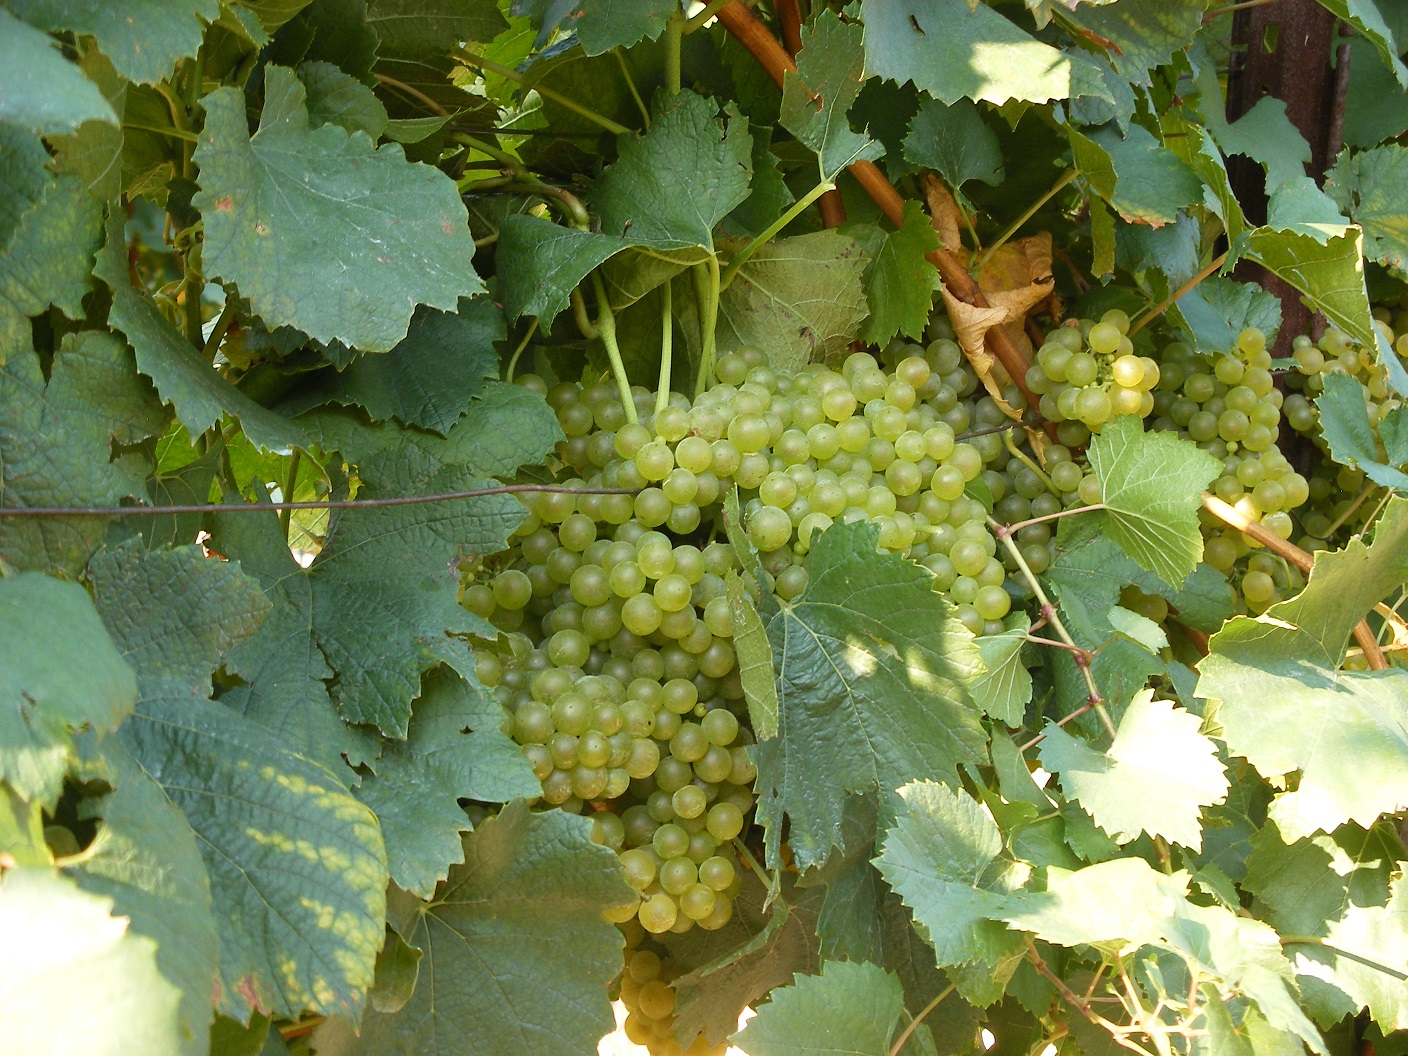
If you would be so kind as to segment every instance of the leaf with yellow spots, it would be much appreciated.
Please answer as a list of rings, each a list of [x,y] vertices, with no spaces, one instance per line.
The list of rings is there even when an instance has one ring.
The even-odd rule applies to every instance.
[[[209,878],[219,944],[216,1004],[221,1012],[244,1021],[252,1010],[289,1016],[307,1009],[358,1017],[383,937],[387,875],[383,841],[374,815],[343,788],[328,770],[286,749],[272,733],[210,697],[211,674],[232,646],[253,633],[270,608],[260,586],[234,563],[207,557],[199,546],[150,552],[128,545],[96,556],[89,568],[97,607],[119,651],[138,674],[138,708],[117,734],[137,764],[184,815],[202,855]]]

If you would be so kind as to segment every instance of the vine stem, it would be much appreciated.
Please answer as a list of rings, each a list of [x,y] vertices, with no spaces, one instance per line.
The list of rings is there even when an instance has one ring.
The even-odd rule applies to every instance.
[[[1230,253],[1224,252],[1212,261],[1171,294],[1162,302],[1146,313],[1130,326],[1127,336],[1132,336],[1162,314],[1173,304],[1222,267]]]
[[[233,322],[235,315],[234,307],[231,299],[227,298],[209,336],[205,341],[202,351],[203,356],[208,362],[212,362],[225,336]]]
[[[673,295],[672,282],[666,281],[662,286],[662,311],[661,360],[656,395],[655,412],[657,416],[665,410],[669,402],[672,364],[673,324]]]
[[[975,274],[979,274],[997,251],[1011,239],[1024,224],[1052,198],[1073,181],[1078,173],[1073,165],[1064,171],[1047,191],[1033,203],[1017,218],[1004,229],[994,242],[985,249],[970,270]]]
[[[292,452],[285,481],[282,492],[282,498],[288,502],[293,502],[302,453],[299,449],[295,448]],[[280,511],[279,519],[281,531],[287,544],[290,532],[293,508],[287,507]]]
[[[530,342],[539,325],[538,317],[534,317],[531,321],[526,333],[516,346],[505,371],[505,381],[509,383],[513,381],[517,365],[522,354]]]
[[[1205,24],[1221,16],[1239,11],[1268,5],[1277,2],[1277,0],[1242,0],[1242,2],[1235,3],[1209,11],[1202,17]]]
[[[1295,565],[1303,572],[1310,573],[1314,563],[1312,555],[1241,514],[1236,508],[1210,493],[1203,493],[1202,507],[1217,518]],[[1360,620],[1353,629],[1353,636],[1360,647],[1370,668],[1374,670],[1388,670],[1389,663],[1375,636],[1365,620]]]
[[[643,128],[648,131],[650,127],[651,121],[649,110],[641,95],[626,63],[624,54],[618,46],[612,51],[621,69],[623,78],[634,101],[642,117]]]
[[[1021,451],[1014,440],[1012,431],[1008,430],[1003,433],[1003,442],[1010,455],[1027,467],[1031,472],[1039,478],[1051,494],[1060,499],[1062,494],[1050,476],[1033,460]]]
[[[560,93],[536,83],[533,88],[540,96],[551,101],[596,124],[606,131],[616,135],[626,134],[630,129]],[[454,56],[467,64],[503,77],[520,85],[524,85],[525,77],[517,71],[492,61],[466,49],[455,51]]]
[[[1091,711],[1094,706],[1090,701],[1069,713],[1052,724],[1057,727],[1062,727],[1076,718]],[[1019,747],[1019,752],[1024,753],[1044,740],[1047,732],[1043,731]]]
[[[1346,510],[1337,518],[1325,532],[1326,540],[1348,520],[1377,488],[1376,484],[1370,482],[1361,491]]]
[[[720,281],[720,291],[727,289],[742,266],[761,248],[781,231],[808,207],[824,194],[836,186],[831,181],[823,180],[797,201],[763,231],[754,238],[735,255],[723,271]]]
[[[686,21],[684,33],[688,34],[704,28],[707,23],[715,17],[722,8],[729,4],[733,0],[713,0]]]
[[[0,507],[0,519],[39,517],[85,517],[164,516],[187,514],[259,512],[297,510],[387,508],[468,499],[495,495],[544,492],[570,494],[636,494],[638,489],[596,487],[574,488],[537,484],[518,484],[414,496],[399,496],[374,499],[321,500],[296,502],[179,504],[160,506],[58,507]]]
[[[666,90],[672,95],[678,95],[682,88],[682,46],[686,23],[683,13],[677,8],[668,18],[664,34],[665,60],[665,78]]]
[[[733,0],[719,8],[717,16],[721,24],[759,63],[781,89],[786,71],[796,71],[795,62],[764,24],[739,0]],[[882,171],[869,161],[857,161],[848,170],[895,227],[902,227],[904,199]],[[975,307],[988,308],[990,304],[976,281],[950,250],[941,247],[925,257],[937,268],[948,292],[958,299]],[[1037,407],[1038,400],[1027,387],[1025,377],[1030,364],[1003,327],[990,327],[984,335],[984,342],[1026,398],[1030,407]]]
[[[910,1022],[901,1033],[888,1051],[888,1056],[898,1056],[904,1045],[920,1024],[941,1002],[955,990],[955,986],[951,984],[936,995]]]
[[[692,269],[696,299],[700,318],[701,358],[695,389],[695,399],[699,398],[707,387],[715,365],[717,330],[717,319],[721,289],[721,279],[719,263],[716,255],[711,253],[705,261]]]
[[[637,424],[638,418],[628,379],[617,340],[615,316],[599,272],[595,270],[590,274],[597,303],[598,312],[595,325],[608,357],[628,423]]]
[[[1041,614],[1063,642],[1074,651],[1074,660],[1085,681],[1090,705],[1096,711],[1112,739],[1118,734],[1091,673],[1089,652],[1078,646],[1060,618],[1057,609],[1041,585],[1038,577],[1034,574],[1008,528],[989,516],[986,521],[996,537],[1001,540],[1041,604]]]
[[[446,117],[450,114],[446,109],[429,96],[414,87],[394,78],[378,72],[373,75],[379,83],[400,92],[422,104],[438,116]]]
[[[1107,507],[1102,503],[1061,510],[1055,513],[1027,519],[1004,526],[1008,532],[1014,534],[1021,529],[1032,525],[1044,523],[1087,512],[1093,512],[1105,509]]]

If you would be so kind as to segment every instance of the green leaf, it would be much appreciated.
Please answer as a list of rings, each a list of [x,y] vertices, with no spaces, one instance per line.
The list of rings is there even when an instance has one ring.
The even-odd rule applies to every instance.
[[[159,784],[196,834],[208,872],[220,941],[218,1009],[243,1022],[252,1008],[290,1017],[305,1009],[354,1015],[360,1010],[382,940],[387,876],[381,835],[371,813],[343,790],[327,770],[287,750],[267,731],[208,697],[211,672],[232,645],[251,634],[270,607],[260,588],[235,565],[205,557],[199,546],[147,553],[129,546],[99,555],[89,567],[97,606],[118,646],[138,674],[140,698],[136,714],[122,726],[118,736],[143,771]]]
[[[1117,735],[1109,749],[1101,752],[1049,722],[1040,750],[1043,767],[1059,774],[1063,791],[1085,809],[1100,827],[1123,845],[1143,833],[1198,850],[1202,847],[1201,809],[1225,801],[1229,785],[1213,742],[1200,733],[1201,720],[1167,701],[1154,699],[1152,689],[1137,694],[1120,719]]]
[[[1136,416],[1122,415],[1110,421],[1089,445],[1090,468],[1101,484],[1105,510],[1100,514],[1107,533],[1139,566],[1152,571],[1174,588],[1180,587],[1198,564],[1203,548],[1197,518],[1201,493],[1222,470],[1218,462],[1191,442],[1168,433],[1144,432],[1142,422]]]
[[[885,148],[865,134],[852,132],[847,115],[865,79],[865,58],[862,27],[855,23],[846,24],[833,12],[824,10],[803,27],[796,70],[785,73],[780,124],[817,155],[821,180],[833,181],[845,167],[859,160],[874,160],[883,154]]]
[[[1319,236],[1264,227],[1249,232],[1245,238],[1246,256],[1258,262],[1302,293],[1311,308],[1324,314],[1330,322],[1368,347],[1377,347],[1378,335],[1372,324],[1363,271],[1363,236],[1358,228],[1320,224],[1317,229]]]
[[[1097,69],[1081,56],[1062,52],[1033,38],[987,5],[970,6],[965,0],[862,0],[861,14],[865,25],[866,72],[902,83],[912,80],[919,89],[950,105],[963,97],[1000,105],[1012,99],[1042,102],[1086,94],[1106,95]]]
[[[6,249],[21,228],[25,215],[42,201],[53,186],[53,177],[48,169],[49,155],[40,136],[11,125],[0,124],[0,194],[0,250]]]
[[[574,22],[577,38],[586,54],[593,57],[619,47],[629,47],[643,40],[655,40],[662,34],[670,14],[680,15],[681,11],[678,0],[599,0],[595,3],[582,5]]]
[[[1340,372],[1324,375],[1322,394],[1313,401],[1319,413],[1320,430],[1330,449],[1331,456],[1337,463],[1358,466],[1376,483],[1408,493],[1408,475],[1380,460],[1366,404],[1367,393],[1361,382]]]
[[[123,128],[101,121],[91,120],[83,123],[72,136],[51,137],[56,171],[69,172],[79,176],[88,192],[100,201],[115,201],[122,189],[122,158],[124,135]],[[98,49],[88,49],[79,62],[80,68],[100,89],[114,111],[119,114],[125,111],[128,82],[117,73],[108,59]]]
[[[1394,71],[1382,58],[1371,41],[1357,35],[1350,43],[1350,68],[1345,100],[1345,121],[1344,142],[1346,146],[1357,148],[1371,147],[1408,131],[1408,88],[1398,82]]]
[[[910,783],[898,790],[904,805],[885,837],[882,852],[874,863],[893,890],[903,898],[934,949],[939,967],[975,963],[994,964],[1021,950],[1021,939],[996,919],[1003,912],[1008,882],[1021,871],[999,857],[1003,848],[1003,835],[982,805],[963,792],[929,780]]]
[[[1282,314],[1280,300],[1257,284],[1240,282],[1218,275],[1213,275],[1206,278],[1170,307],[1170,315],[1192,335],[1197,348],[1206,351],[1229,351],[1235,347],[1237,339],[1242,330],[1250,327],[1262,330],[1269,343],[1273,342],[1281,324]]]
[[[1276,796],[1269,809],[1270,818],[1292,839],[1334,829],[1347,820],[1370,826],[1379,815],[1408,807],[1408,748],[1401,733],[1408,720],[1408,674],[1397,668],[1379,672],[1337,671],[1352,628],[1379,599],[1408,579],[1408,500],[1394,498],[1383,511],[1372,546],[1354,540],[1339,552],[1318,554],[1306,588],[1294,598],[1271,607],[1261,618],[1236,617],[1211,639],[1211,653],[1201,663],[1197,695],[1222,701],[1219,713],[1228,747],[1270,778],[1299,771],[1297,787]]]
[[[1354,27],[1356,31],[1374,44],[1382,59],[1394,73],[1399,85],[1408,89],[1408,68],[1398,56],[1404,49],[1404,42],[1395,38],[1395,34],[1386,22],[1385,17],[1374,0],[1319,0],[1323,6]]]
[[[183,1051],[178,990],[158,972],[155,943],[149,938],[131,933],[126,918],[112,915],[112,900],[83,892],[55,871],[28,868],[8,870],[0,886],[0,930],[6,937],[6,956],[0,960],[0,1033],[13,1053],[100,1052],[114,1056],[142,1056]]]
[[[833,230],[777,239],[762,247],[740,268],[720,299],[718,342],[720,352],[747,345],[765,350],[774,371],[792,371],[811,361],[825,359],[848,346],[868,312],[863,276],[868,263],[858,244],[841,232]]]
[[[1003,156],[996,134],[988,127],[974,103],[963,98],[948,106],[936,99],[923,99],[903,143],[904,157],[917,166],[936,170],[956,193],[968,179],[975,179],[996,187],[1004,179]]]
[[[1046,891],[1014,894],[1002,919],[1045,940],[1063,946],[1092,945],[1112,953],[1140,946],[1153,946],[1178,956],[1206,982],[1215,982],[1224,993],[1237,990],[1256,1002],[1274,1029],[1294,1034],[1317,1054],[1328,1052],[1318,1033],[1297,1004],[1289,984],[1290,968],[1282,953],[1277,934],[1265,923],[1238,916],[1223,907],[1198,905],[1188,900],[1188,873],[1164,875],[1140,858],[1130,856],[1072,871],[1048,868]]]
[[[7,316],[37,316],[53,304],[74,320],[84,318],[82,301],[91,286],[90,268],[100,237],[101,205],[85,192],[78,177],[64,174],[46,188],[41,201],[21,216],[0,264],[0,322]]]
[[[456,65],[450,54],[465,42],[488,44],[509,26],[495,0],[367,0],[365,21],[375,40],[377,71],[430,94],[448,108],[463,107],[469,102],[465,93],[449,84],[449,75]],[[345,32],[337,19],[332,19],[334,28]],[[355,76],[359,71],[348,69]]]
[[[892,790],[918,777],[955,781],[959,764],[982,762],[986,739],[965,687],[981,671],[977,650],[946,599],[932,590],[928,571],[895,555],[877,552],[878,528],[867,522],[832,525],[814,544],[809,555],[810,579],[806,590],[767,622],[778,676],[779,737],[757,746],[759,817],[776,849],[784,813],[790,818],[789,843],[800,869],[824,860],[835,842],[846,795]]]
[[[1364,231],[1365,256],[1400,270],[1408,270],[1408,207],[1404,203],[1400,190],[1408,181],[1408,146],[1389,144],[1372,150],[1342,155],[1328,175],[1327,189],[1338,204]]]
[[[739,575],[731,569],[725,576],[726,591],[733,618],[733,643],[737,653],[739,674],[746,700],[751,728],[758,739],[765,740],[775,737],[778,731],[778,696],[773,654],[763,622]]]
[[[112,732],[135,707],[137,690],[135,678],[103,627],[85,590],[79,585],[28,572],[0,580],[0,778],[25,799],[38,800],[51,809],[61,790],[71,751],[71,732],[86,728],[103,735]]]
[[[1082,132],[1069,124],[1066,128],[1076,166],[1095,191],[1127,221],[1157,226],[1177,220],[1180,209],[1199,201],[1202,193],[1199,181],[1194,173],[1176,154],[1164,147],[1142,126],[1133,123],[1122,136],[1112,123]]]
[[[1408,881],[1399,875],[1391,884],[1391,897],[1383,904],[1350,904],[1342,917],[1311,933],[1326,932],[1323,943],[1286,943],[1307,992],[1313,992],[1319,982],[1339,990],[1349,999],[1337,1006],[1353,1013],[1365,1008],[1385,1034],[1408,1027]]]
[[[238,419],[247,438],[262,450],[287,451],[296,447],[307,447],[308,441],[299,428],[277,413],[263,407],[222,377],[165,317],[155,302],[130,284],[121,216],[115,212],[109,222],[107,243],[93,272],[111,288],[113,301],[109,316],[111,326],[123,334],[135,352],[137,368],[152,380],[163,400],[170,402],[182,424],[193,437],[206,432],[227,414]]]
[[[67,337],[53,359],[46,383],[38,355],[32,351],[12,352],[0,372],[0,506],[113,506],[128,497],[144,494],[148,467],[145,459],[132,451],[113,456],[112,443],[134,444],[162,431],[165,423],[149,385],[137,374],[130,352],[113,336],[93,331]],[[102,540],[108,521],[100,517],[0,518],[0,557],[17,569],[78,573]]]
[[[747,122],[732,103],[725,106],[721,123],[717,104],[688,90],[671,97],[663,96],[649,131],[640,137],[622,136],[619,159],[604,171],[590,198],[590,205],[599,216],[601,228],[607,235],[628,236],[635,243],[665,250],[713,246],[713,227],[748,196],[751,168],[752,139]]]
[[[687,1045],[701,1032],[713,1043],[723,1042],[736,1029],[742,1009],[756,1005],[767,993],[790,982],[794,974],[815,972],[819,968],[818,915],[821,891],[797,889],[784,877],[777,897],[749,870],[743,869],[740,889],[733,901],[734,915],[724,927],[712,932],[697,928],[668,940],[668,958],[684,973],[670,983],[676,994],[674,1037]]]
[[[1107,49],[1114,68],[1123,79],[1142,85],[1150,85],[1152,70],[1164,64],[1196,38],[1202,28],[1205,5],[1199,0],[1121,0],[1117,3],[1087,3],[1078,7],[1074,4],[1054,6],[1053,11],[1059,19]]]
[[[820,976],[797,976],[792,986],[779,988],[743,1030],[729,1039],[750,1056],[886,1056],[905,1007],[899,979],[874,964],[833,961],[823,966]]]
[[[331,63],[316,61],[301,63],[295,72],[305,91],[310,127],[315,128],[328,123],[337,125],[349,133],[363,132],[374,142],[387,131],[389,120],[385,107],[372,91],[358,80]]]
[[[330,519],[323,548],[306,572],[295,571],[271,540],[262,545],[261,578],[268,586],[279,585],[278,632],[255,640],[234,656],[264,708],[275,712],[285,693],[336,671],[331,693],[342,716],[352,723],[373,723],[390,736],[404,738],[422,673],[441,661],[451,661],[462,674],[473,664],[462,635],[494,636],[491,626],[458,605],[455,563],[465,553],[496,554],[527,513],[511,494],[405,506],[335,511]],[[521,466],[540,462],[562,436],[552,411],[540,397],[517,386],[492,383],[445,437],[389,424],[369,427],[342,411],[313,412],[302,419],[320,447],[339,451],[357,466],[363,497],[433,494],[495,486],[494,475],[511,476]],[[233,526],[216,524],[212,546],[235,557],[255,541],[224,540]]]
[[[541,786],[516,744],[498,730],[505,711],[491,695],[442,667],[423,679],[421,696],[415,702],[406,742],[389,743],[379,759],[369,764],[373,774],[363,780],[356,795],[376,814],[384,835],[392,880],[399,886],[429,900],[451,865],[463,862],[460,833],[472,828],[458,798],[494,803],[541,795]]]
[[[353,1051],[374,1054],[402,1052],[452,1056],[519,1052],[553,1056],[576,1056],[592,1050],[614,1023],[606,988],[621,966],[623,941],[619,930],[602,918],[601,911],[630,901],[634,894],[624,880],[614,851],[591,843],[589,821],[554,810],[534,814],[518,801],[464,839],[465,864],[453,867],[432,904],[417,904],[409,926],[398,929],[409,944],[425,951],[414,993],[395,1015],[368,1014]]]
[[[500,227],[497,250],[498,276],[508,318],[515,321],[525,315],[537,317],[545,328],[567,307],[572,290],[595,268],[616,254],[634,245],[633,239],[569,228],[535,216],[516,214],[505,218]]]
[[[220,12],[216,0],[131,0],[122,4],[76,4],[63,0],[9,0],[10,11],[31,24],[49,31],[68,30],[93,37],[119,73],[129,80],[151,85],[170,75],[177,60],[195,55],[201,45],[206,23],[214,21]]]
[[[55,41],[42,32],[18,20],[6,11],[0,11],[0,123],[10,123],[45,135],[74,131],[87,120],[96,120],[115,125],[119,124],[117,116],[96,85],[58,52]]]
[[[459,298],[485,290],[469,262],[474,251],[464,208],[452,181],[437,169],[408,163],[399,144],[376,147],[332,124],[310,129],[303,85],[289,68],[270,66],[265,72],[265,103],[257,133],[248,135],[244,95],[235,88],[222,88],[203,99],[207,117],[195,155],[202,188],[193,200],[204,221],[203,263],[208,274],[237,284],[256,312],[271,325],[291,325],[326,343],[335,340],[370,351],[388,350],[404,337],[416,303],[453,311]]]
[[[924,258],[942,244],[920,202],[910,200],[905,202],[902,222],[898,230],[887,233],[872,225],[849,225],[847,231],[856,235],[865,247],[870,258],[862,277],[870,314],[860,331],[862,340],[882,346],[898,334],[917,340],[922,339],[939,281],[937,270]]]
[[[306,387],[284,403],[282,409],[291,414],[331,402],[362,407],[374,422],[394,418],[406,425],[417,426],[443,435],[470,409],[473,400],[483,393],[485,381],[497,375],[499,357],[493,343],[507,337],[503,311],[486,296],[462,301],[458,313],[418,307],[405,337],[389,353],[359,356],[340,371],[326,370],[315,376]]]
[[[1022,661],[1022,654],[1030,627],[1030,619],[1023,613],[1009,621],[1010,626],[1000,634],[979,636],[975,640],[985,672],[971,687],[974,700],[984,713],[1012,727],[1021,726],[1026,706],[1032,699],[1033,684],[1030,672]]]
[[[163,976],[180,989],[185,1043],[178,1052],[201,1055],[206,1049],[218,962],[218,936],[212,909],[209,881],[196,836],[179,810],[114,738],[102,742],[102,759],[115,778],[116,789],[100,799],[82,804],[82,816],[102,820],[94,841],[69,875],[87,892],[112,899],[114,911],[132,919],[132,931],[156,941],[156,963]]]

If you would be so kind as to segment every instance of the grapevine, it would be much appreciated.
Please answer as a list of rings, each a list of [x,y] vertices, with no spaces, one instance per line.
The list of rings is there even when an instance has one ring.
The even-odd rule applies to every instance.
[[[1408,222],[1408,17],[1388,0],[1166,0],[540,3],[515,0],[154,0],[135,6],[0,0],[0,1046],[8,1055],[406,1056],[804,1056],[1109,1056],[1394,1056],[1408,1035],[1404,814],[1408,811]]]

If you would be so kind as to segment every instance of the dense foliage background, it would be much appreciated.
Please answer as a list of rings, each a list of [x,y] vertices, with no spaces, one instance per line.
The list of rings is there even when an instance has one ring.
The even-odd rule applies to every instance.
[[[1324,0],[1341,94],[1312,144],[1272,95],[1227,110],[1228,70],[1278,47],[1275,10],[1321,11],[1299,0],[1218,6],[1210,0],[859,0],[855,3],[501,0],[0,0],[0,1049],[15,1054],[389,1053],[566,1056],[593,1053],[622,999],[628,1035],[660,1056],[720,1052],[745,1006],[759,1011],[734,1042],[750,1055],[1036,1053],[1398,1053],[1408,1024],[1408,911],[1400,814],[1408,808],[1408,627],[1398,613],[1408,575],[1408,205],[1408,6],[1393,0]],[[1299,334],[1269,285],[1315,313]]]

